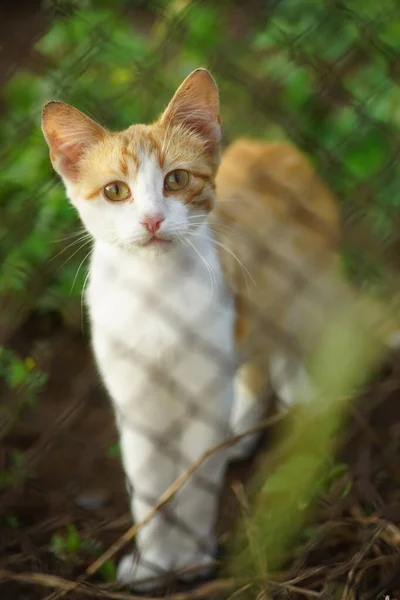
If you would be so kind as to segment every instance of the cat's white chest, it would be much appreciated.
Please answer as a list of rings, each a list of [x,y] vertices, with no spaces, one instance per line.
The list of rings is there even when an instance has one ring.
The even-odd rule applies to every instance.
[[[141,396],[168,396],[166,377],[178,383],[187,390],[197,391],[213,380],[227,379],[232,375],[234,361],[232,336],[233,328],[233,302],[225,287],[217,255],[213,248],[203,249],[211,274],[200,259],[188,260],[181,256],[162,257],[160,263],[155,260],[122,260],[113,253],[104,252],[104,248],[97,248],[94,253],[87,297],[91,317],[93,346],[99,367],[109,389],[118,397],[127,397],[127,388],[131,387],[130,398],[134,395],[133,389],[140,389]]]
[[[231,300],[225,289],[219,264],[217,258],[211,268],[211,276],[203,264],[198,265],[191,263],[167,264],[165,270],[157,270],[157,264],[149,263],[132,265],[132,273],[111,261],[104,263],[101,256],[92,263],[91,279],[88,289],[88,301],[93,327],[102,329],[104,333],[127,342],[141,344],[143,352],[147,346],[153,351],[165,349],[172,344],[186,339],[188,344],[197,332],[198,336],[215,337],[210,329],[228,324],[231,319]]]

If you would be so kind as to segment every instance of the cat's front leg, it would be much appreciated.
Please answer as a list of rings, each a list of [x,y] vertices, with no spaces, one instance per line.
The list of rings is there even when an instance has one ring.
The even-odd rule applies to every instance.
[[[206,452],[218,444],[226,438],[226,432],[218,431],[218,426],[216,422],[197,419],[191,419],[186,425],[181,444],[181,453],[185,458],[186,464],[199,464],[198,468],[191,475],[177,493],[175,509],[178,519],[175,531],[176,562],[174,569],[185,572],[179,576],[186,580],[197,577],[209,575],[214,569],[214,564],[217,548],[217,542],[215,529],[221,490],[223,484],[228,455],[227,447],[220,449],[201,462],[202,458]],[[230,400],[232,393],[231,388],[228,395]]]
[[[131,496],[131,510],[136,524],[140,524],[162,495],[178,475],[177,467],[178,455],[166,432],[164,440],[161,431],[154,432],[147,428],[135,426],[119,418],[120,439],[123,463]],[[146,524],[140,527],[136,536],[136,552],[125,556],[120,562],[117,574],[118,581],[125,584],[134,584],[141,589],[150,589],[155,586],[157,578],[173,570],[175,561],[174,539],[175,525],[171,517],[174,501],[167,502],[166,507],[156,512]],[[144,579],[154,579],[146,584],[139,584]]]
[[[227,459],[227,451],[223,448],[203,462],[178,490],[174,497],[144,525],[140,528],[136,537],[137,553],[125,556],[119,565],[118,578],[122,583],[133,585],[137,589],[149,589],[157,585],[156,577],[184,570],[186,579],[209,574],[215,559],[216,547],[215,525],[221,488]],[[127,420],[119,419],[123,462],[128,481],[132,488],[131,507],[135,522],[140,523],[154,506],[161,496],[178,477],[203,456],[205,452],[226,438],[228,427],[229,406],[232,398],[232,386],[230,381],[221,399],[214,394],[208,398],[198,398],[202,403],[197,410],[174,411],[180,417],[155,431],[145,427],[131,426]],[[147,585],[141,580],[153,578]]]

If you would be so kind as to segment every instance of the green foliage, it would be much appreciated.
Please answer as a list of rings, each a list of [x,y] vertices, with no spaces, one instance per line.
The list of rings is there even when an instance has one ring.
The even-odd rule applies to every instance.
[[[13,352],[0,347],[0,376],[4,389],[0,402],[0,441],[5,438],[12,429],[24,409],[34,405],[46,380],[46,376],[36,368],[34,359],[30,357],[22,359]],[[0,489],[15,485],[22,481],[27,475],[22,454],[15,449],[9,456],[7,469],[0,471]]]
[[[343,3],[319,2],[312,0],[286,0],[278,4],[273,14],[255,34],[252,43],[253,57],[252,64],[257,64],[257,71],[276,82],[277,104],[281,104],[296,126],[291,128],[296,142],[315,155],[319,168],[336,191],[340,194],[346,208],[350,207],[354,214],[357,189],[365,184],[369,188],[376,183],[376,193],[379,197],[379,207],[362,205],[357,207],[357,216],[369,225],[373,243],[390,245],[398,242],[396,211],[398,216],[398,196],[390,184],[398,185],[400,170],[393,144],[398,144],[400,131],[399,88],[390,67],[395,51],[400,50],[397,35],[400,23],[395,3],[391,0],[385,0],[384,4],[354,0]],[[327,161],[320,149],[329,150],[334,159]],[[388,181],[383,184],[381,175],[383,171]]]
[[[378,317],[373,306],[363,301],[346,302],[346,306],[337,309],[310,361],[309,368],[314,386],[311,392],[309,387],[298,385],[299,394],[303,401],[289,416],[285,429],[278,438],[274,456],[269,455],[259,473],[258,488],[253,499],[252,513],[243,515],[236,544],[230,562],[230,570],[240,581],[253,583],[251,588],[238,593],[239,597],[254,597],[256,587],[267,587],[269,577],[281,568],[295,542],[299,540],[302,528],[308,517],[314,500],[330,486],[334,480],[345,472],[346,467],[342,465],[332,466],[332,457],[338,428],[343,424],[350,400],[365,379],[371,368],[380,359],[381,347],[372,331],[371,324]],[[343,490],[343,495],[349,492],[350,482]]]
[[[80,560],[79,553],[83,545],[83,543],[79,533],[74,525],[71,524],[67,526],[65,533],[57,533],[52,536],[50,547],[50,551],[62,560],[69,562],[75,562]]]
[[[6,513],[4,517],[5,522],[11,527],[16,530],[20,529],[21,525],[21,524],[18,518],[15,514],[11,513]]]
[[[256,22],[239,38],[226,24],[232,9],[229,1],[214,4],[210,2],[164,1],[150,3],[156,21],[148,34],[135,27],[135,20],[124,15],[128,5],[120,0],[111,6],[107,1],[95,4],[87,1],[76,10],[72,2],[65,2],[65,16],[56,20],[34,47],[45,65],[40,72],[19,71],[3,89],[5,112],[0,127],[0,134],[6,142],[4,148],[5,165],[0,174],[0,248],[3,266],[0,282],[0,297],[9,294],[25,295],[35,271],[60,249],[53,242],[78,226],[76,215],[66,200],[63,188],[52,172],[47,149],[39,128],[40,109],[47,99],[58,98],[75,105],[114,129],[151,120],[161,111],[184,76],[199,65],[210,66],[220,83],[225,136],[227,141],[239,135],[263,136],[269,139],[290,136],[307,151],[312,153],[327,178],[348,203],[353,202],[354,188],[378,175],[394,154],[393,141],[400,127],[400,92],[396,82],[391,78],[387,51],[397,51],[398,19],[392,18],[396,7],[390,0],[378,5],[360,0],[348,1],[346,10],[339,4],[314,0],[287,0],[277,4],[271,16]],[[85,274],[85,264],[72,286],[78,266],[85,255],[79,252],[65,265],[53,272],[35,301],[39,308],[62,310],[78,302]],[[392,216],[398,208],[398,196],[393,189],[400,177],[397,160],[383,184],[378,186],[379,208],[358,207],[377,242],[396,240],[396,221]],[[337,159],[334,164],[324,164],[319,148],[329,150]],[[366,34],[373,36],[376,46],[372,51]],[[66,251],[65,261],[73,254],[77,246]],[[285,132],[287,116],[293,124]],[[329,94],[319,93],[327,86]]]
[[[0,281],[0,298],[10,294],[25,295],[35,274],[43,263],[54,272],[35,301],[39,308],[62,310],[74,300],[78,304],[85,274],[83,266],[74,285],[74,278],[85,253],[73,254],[78,245],[66,251],[65,260],[71,259],[67,264],[52,270],[49,260],[60,248],[54,244],[66,233],[79,227],[76,215],[67,201],[62,185],[52,171],[46,145],[39,129],[40,110],[46,100],[57,98],[74,105],[115,129],[125,128],[133,123],[150,121],[160,112],[183,77],[214,51],[222,31],[221,13],[210,6],[188,9],[186,44],[176,55],[170,66],[162,49],[172,26],[178,28],[179,10],[172,10],[175,3],[168,3],[165,19],[158,20],[150,36],[145,36],[121,15],[124,2],[119,2],[112,8],[106,3],[94,6],[87,2],[78,10],[66,11],[66,16],[55,21],[50,29],[36,44],[35,50],[41,55],[46,68],[39,74],[20,70],[4,88],[5,114],[0,125],[0,135],[6,142],[4,150],[5,165],[0,174],[0,249],[3,266]]]
[[[26,392],[25,399],[27,403],[32,404],[45,381],[45,376],[35,368],[35,362],[33,358],[29,357],[22,359],[18,357],[15,353],[0,347],[0,377],[12,391],[24,386]]]
[[[79,532],[74,524],[69,524],[64,531],[55,533],[52,537],[50,543],[50,551],[59,559],[72,565],[77,565],[86,564],[99,557],[104,550],[102,544],[98,541],[88,536],[83,535]],[[105,562],[100,569],[99,573],[103,580],[107,582],[115,581],[116,575],[116,566],[114,561],[110,559]]]
[[[116,443],[111,445],[107,450],[107,457],[110,458],[120,458],[121,454],[120,442],[117,442]]]
[[[9,459],[9,465],[7,470],[0,471],[0,489],[10,488],[18,485],[27,478],[28,474],[26,470],[22,453],[19,451],[15,450],[10,453]]]
[[[115,562],[112,560],[108,560],[99,568],[99,573],[104,581],[107,582],[113,582],[116,580],[117,570]]]

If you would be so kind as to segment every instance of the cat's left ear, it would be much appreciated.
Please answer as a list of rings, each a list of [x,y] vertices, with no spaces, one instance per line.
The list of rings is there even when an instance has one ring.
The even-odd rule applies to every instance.
[[[161,123],[167,126],[174,125],[185,127],[201,136],[204,140],[206,144],[206,149],[211,152],[217,151],[221,140],[221,123],[219,115],[219,104],[218,89],[214,80],[209,72],[205,69],[200,68],[191,73],[183,82],[175,94],[161,118]]]
[[[79,166],[82,158],[88,150],[106,135],[105,129],[75,108],[61,102],[51,101],[44,106],[42,116],[42,130],[50,150],[50,157],[54,168],[64,179],[72,181],[76,180],[79,174]]]

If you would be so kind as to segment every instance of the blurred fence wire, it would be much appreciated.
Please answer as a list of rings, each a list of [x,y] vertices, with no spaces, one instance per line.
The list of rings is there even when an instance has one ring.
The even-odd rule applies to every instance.
[[[39,578],[35,583],[80,595],[70,580],[99,571],[107,583],[115,577],[114,555],[136,530],[131,528],[118,546],[111,546],[129,524],[123,480],[111,416],[90,361],[81,295],[86,279],[88,246],[74,235],[79,225],[58,178],[53,174],[40,127],[40,112],[45,100],[56,99],[69,103],[114,130],[152,121],[160,114],[185,76],[200,65],[210,69],[219,85],[225,146],[239,136],[289,140],[310,156],[320,174],[338,197],[343,217],[342,257],[345,270],[357,286],[376,292],[397,309],[400,242],[399,214],[400,196],[400,9],[396,0],[250,0],[246,3],[224,0],[218,3],[182,0],[72,2],[46,1],[41,10],[43,34],[33,41],[29,60],[11,65],[2,89],[0,131],[1,143],[0,198],[0,374],[1,378],[0,439],[4,444],[0,454],[1,511],[5,531],[0,540],[0,585],[9,596],[30,582],[25,573],[42,569],[60,578]],[[311,475],[327,464],[333,452],[333,430],[342,422],[343,402],[332,409],[332,420],[325,430],[312,410],[292,438],[313,441],[312,430],[321,432],[320,457],[308,467]],[[242,577],[263,579],[273,538],[261,543],[245,516],[242,520],[247,560],[231,563]],[[343,400],[366,376],[367,370],[379,357],[360,351],[364,361],[357,355],[347,359],[362,375],[351,373],[343,389],[330,390]],[[255,511],[261,511],[260,531],[283,518],[279,513],[263,513],[264,482]],[[185,469],[191,470],[192,460],[174,454],[173,441],[155,441]],[[292,492],[311,493],[292,474],[300,468],[296,462],[291,475]],[[201,412],[197,398],[184,391],[186,409]],[[263,323],[266,336],[285,336],[273,323]],[[109,478],[108,490],[99,492],[99,471]],[[177,523],[179,518],[165,503],[163,515]],[[343,376],[341,360],[332,360],[332,372]],[[272,261],[270,249],[260,248],[260,261]],[[232,581],[224,580],[221,587],[210,588],[210,592],[232,589]],[[299,503],[284,503],[278,493],[278,503],[295,512]],[[293,458],[300,450],[295,445],[282,454]],[[371,334],[361,337],[366,347],[373,342]],[[129,598],[118,593],[110,591],[109,598]],[[178,315],[171,316],[177,327],[183,327]],[[214,382],[201,393],[212,394]],[[228,533],[228,552],[235,544]],[[317,586],[308,596],[323,593]],[[294,294],[299,281],[294,281],[290,290]],[[98,584],[99,595],[109,589]],[[248,506],[238,498],[245,515]],[[148,506],[164,501],[151,498]],[[229,508],[225,520],[232,520]]]

